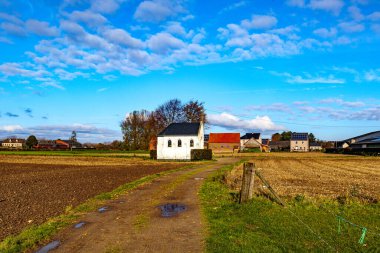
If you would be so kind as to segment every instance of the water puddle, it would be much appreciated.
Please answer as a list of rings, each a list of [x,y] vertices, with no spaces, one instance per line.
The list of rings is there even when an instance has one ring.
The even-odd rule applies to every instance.
[[[197,180],[204,180],[204,178],[202,177],[197,177],[193,179]]]
[[[54,241],[48,244],[37,251],[36,253],[47,253],[52,250],[56,249],[60,245],[60,241],[56,240],[57,241]]]
[[[98,209],[99,214],[100,213],[103,213],[109,210],[109,207],[105,206]]]
[[[176,215],[181,212],[185,211],[187,209],[185,205],[179,204],[173,204],[169,203],[164,205],[159,206],[159,207],[161,210],[161,216],[164,217],[172,217]]]
[[[76,229],[82,228],[86,223],[84,222],[80,222],[74,225],[75,230]]]

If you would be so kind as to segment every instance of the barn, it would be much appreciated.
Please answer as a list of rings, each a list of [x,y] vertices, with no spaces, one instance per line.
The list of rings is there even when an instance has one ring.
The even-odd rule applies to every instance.
[[[214,153],[230,152],[234,152],[234,150],[238,150],[240,147],[240,133],[210,133],[209,141],[208,145],[209,149],[212,149]]]

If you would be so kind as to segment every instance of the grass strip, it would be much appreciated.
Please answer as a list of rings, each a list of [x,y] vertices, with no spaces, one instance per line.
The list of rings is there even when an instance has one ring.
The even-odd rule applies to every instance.
[[[90,211],[94,211],[105,203],[106,200],[114,199],[123,194],[137,187],[150,182],[155,179],[181,170],[188,169],[196,165],[189,165],[183,167],[158,173],[146,176],[135,181],[122,185],[110,192],[100,194],[86,201],[75,208],[69,207],[67,208],[65,213],[56,217],[51,218],[46,222],[40,225],[36,225],[26,228],[19,234],[15,236],[7,236],[0,244],[0,253],[13,253],[22,252],[35,247],[43,242],[48,240],[60,230],[72,224],[81,216]]]
[[[76,157],[105,157],[110,158],[108,157],[117,158],[132,158],[136,157],[141,158],[149,158],[149,151],[102,151],[98,150],[90,151],[92,150],[86,151],[28,151],[22,150],[24,151],[0,151],[0,155],[8,155],[31,156],[53,156]]]
[[[241,205],[236,202],[236,197],[226,185],[222,182],[223,172],[230,170],[234,166],[226,166],[202,185],[200,192],[203,213],[208,225],[206,244],[206,252],[377,252],[380,247],[380,234],[376,234],[380,224],[380,204],[365,204],[353,201],[342,205],[334,200],[296,199],[291,199],[286,202],[288,210],[263,196],[255,196],[252,201]],[[362,231],[346,224],[338,234],[338,222],[336,216],[337,212],[357,224],[367,227],[372,233],[367,233],[364,246],[358,243]],[[310,232],[292,213],[297,216],[314,231],[317,235]],[[329,244],[319,240],[318,235]]]

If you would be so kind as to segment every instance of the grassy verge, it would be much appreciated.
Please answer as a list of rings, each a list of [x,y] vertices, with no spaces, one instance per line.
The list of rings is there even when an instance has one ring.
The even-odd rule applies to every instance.
[[[354,200],[348,202],[342,205],[333,200],[320,200],[300,198],[288,200],[286,209],[262,196],[257,196],[251,201],[242,205],[238,204],[229,190],[221,181],[223,171],[230,170],[233,166],[227,166],[216,175],[205,182],[202,187],[200,193],[203,208],[203,212],[208,223],[208,237],[206,241],[206,252],[338,252],[379,252],[380,244],[380,204],[364,204]],[[338,222],[336,217],[338,213],[347,219],[368,229],[364,245],[358,243],[362,233],[361,229],[347,224],[342,225],[340,234],[338,234]]]
[[[68,207],[65,213],[59,216],[50,219],[41,225],[28,227],[19,234],[15,236],[10,236],[4,239],[0,244],[0,252],[14,253],[18,252],[22,252],[34,247],[38,244],[48,240],[60,230],[74,223],[81,216],[88,212],[95,210],[105,203],[106,200],[114,199],[123,194],[141,185],[148,183],[157,178],[165,175],[192,167],[192,166],[185,166],[180,168],[146,176],[135,181],[122,185],[110,192],[100,194],[88,200],[82,204],[74,208]]]
[[[149,156],[149,151],[109,151],[93,150],[63,151],[36,151],[32,150],[28,151],[28,150],[13,151],[9,150],[11,151],[0,151],[0,155],[15,155],[38,156],[78,156],[101,157],[119,157],[124,158],[137,156],[135,157],[141,157]]]

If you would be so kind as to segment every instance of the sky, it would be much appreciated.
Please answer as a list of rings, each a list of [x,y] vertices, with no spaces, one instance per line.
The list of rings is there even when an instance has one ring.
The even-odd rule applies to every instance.
[[[265,138],[276,132],[288,131],[311,132],[321,140],[340,140],[380,129],[380,0],[319,0],[257,1],[239,0],[235,1],[159,0],[140,1],[134,0],[0,0],[0,139],[10,136],[26,137],[32,133],[38,138],[67,139],[75,129],[79,142],[105,142],[122,139],[119,123],[133,110],[153,110],[159,105],[175,97],[185,102],[193,99],[204,102],[209,122],[207,132],[261,132]]]

